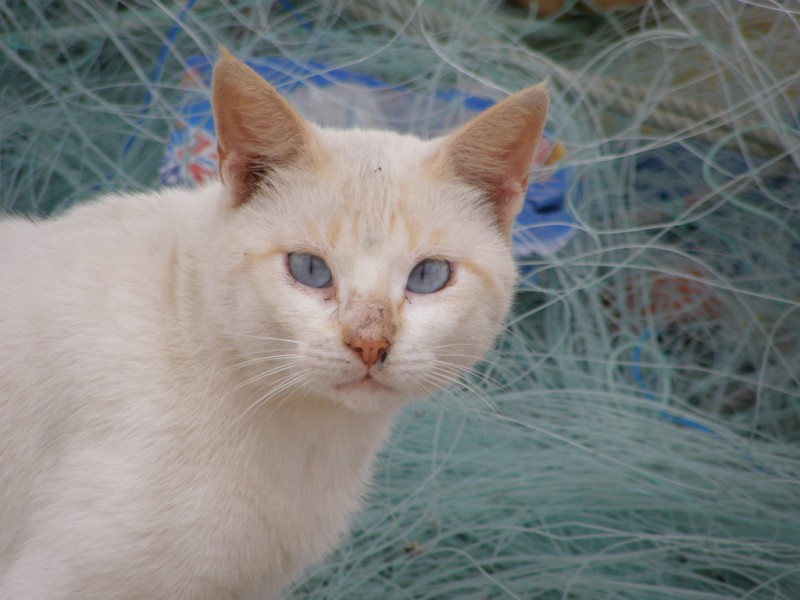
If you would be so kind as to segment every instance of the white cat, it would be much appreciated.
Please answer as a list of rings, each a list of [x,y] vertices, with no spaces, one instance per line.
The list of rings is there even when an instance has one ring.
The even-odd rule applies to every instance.
[[[448,136],[428,141],[386,132],[324,130],[305,121],[259,76],[225,52],[213,71],[213,95],[222,181],[196,191],[178,190],[101,198],[44,223],[12,218],[0,223],[0,596],[3,600],[112,599],[253,599],[273,596],[334,546],[361,502],[374,458],[398,410],[409,401],[443,386],[482,355],[498,332],[512,296],[516,272],[510,253],[510,229],[522,202],[533,153],[546,118],[547,92],[541,85],[517,93]]]

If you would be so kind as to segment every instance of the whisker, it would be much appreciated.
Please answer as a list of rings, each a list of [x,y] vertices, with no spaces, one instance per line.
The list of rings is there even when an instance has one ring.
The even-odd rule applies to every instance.
[[[260,407],[270,402],[271,399],[294,386],[302,382],[307,381],[307,376],[310,371],[303,370],[290,375],[252,403],[242,413],[237,421],[238,424],[253,414]]]
[[[258,381],[265,379],[277,373],[288,370],[294,367],[296,363],[291,362],[289,363],[285,363],[267,371],[262,372],[248,379],[242,381],[228,391],[230,394]]]
[[[475,360],[477,363],[491,366],[505,372],[507,374],[511,374],[510,369],[504,365],[496,361],[488,359],[484,356],[477,356],[465,354],[445,353],[437,356],[446,357],[467,358]]]
[[[468,392],[470,396],[463,396],[466,398],[477,398],[483,401],[484,404],[489,407],[492,413],[497,413],[497,408],[495,404],[485,392],[460,376],[456,376],[451,366],[447,365],[441,366],[435,365],[430,371],[452,387],[445,388],[451,395],[455,395],[453,390],[459,390]]]
[[[305,357],[301,354],[280,354],[276,353],[273,355],[258,355],[247,360],[241,361],[226,367],[226,370],[229,370],[241,367],[250,366],[262,363],[273,361],[291,359],[300,359]]]
[[[296,340],[284,338],[280,338],[268,336],[250,334],[232,333],[227,334],[237,337],[249,339],[255,339],[260,341],[283,342],[292,344],[297,345],[302,345],[303,342]]]
[[[428,384],[433,387],[432,392],[443,394],[453,399],[456,405],[463,405],[462,401],[462,395],[459,395],[459,390],[458,389],[448,385],[443,386],[441,381],[434,380],[428,374],[420,377],[423,382]],[[449,415],[456,419],[457,413],[451,408],[451,404],[447,402],[436,404],[441,408]]]
[[[434,359],[426,364],[449,369],[454,373],[456,372],[460,375],[465,376],[471,376],[486,384],[498,389],[502,389],[505,385],[487,373],[479,370],[473,367],[459,365],[436,359]]]

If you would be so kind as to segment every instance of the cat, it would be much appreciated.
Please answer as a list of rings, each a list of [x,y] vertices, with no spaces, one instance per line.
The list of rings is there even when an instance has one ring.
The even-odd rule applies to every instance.
[[[257,599],[276,596],[334,547],[363,501],[373,461],[401,407],[446,385],[481,357],[497,336],[512,299],[516,273],[510,249],[510,230],[523,201],[532,158],[546,120],[548,97],[544,83],[517,92],[448,135],[429,140],[390,132],[323,129],[304,120],[270,85],[223,49],[212,76],[212,103],[217,133],[220,179],[202,188],[101,197],[41,223],[14,217],[0,222],[0,597],[5,600],[126,599]]]

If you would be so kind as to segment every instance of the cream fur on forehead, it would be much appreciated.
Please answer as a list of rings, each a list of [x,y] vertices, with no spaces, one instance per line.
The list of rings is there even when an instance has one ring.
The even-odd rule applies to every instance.
[[[212,95],[217,135],[221,178],[232,191],[234,204],[244,203],[253,195],[259,179],[269,176],[270,171],[291,165],[306,167],[324,164],[327,158],[321,150],[316,133],[276,90],[251,69],[222,48],[221,57],[214,69]],[[444,176],[458,177],[482,190],[491,204],[499,226],[509,233],[514,219],[521,208],[534,152],[542,133],[547,116],[548,100],[546,83],[520,91],[491,108],[442,140],[431,165]]]

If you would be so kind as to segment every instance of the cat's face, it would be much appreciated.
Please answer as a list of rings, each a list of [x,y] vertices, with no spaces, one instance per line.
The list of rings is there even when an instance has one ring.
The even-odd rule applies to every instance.
[[[437,145],[386,133],[318,132],[320,147],[329,159],[311,169],[299,169],[274,178],[270,189],[265,189],[231,215],[228,243],[233,249],[226,260],[230,286],[231,316],[241,337],[235,342],[244,360],[263,359],[264,372],[286,365],[277,380],[302,382],[302,387],[351,407],[365,409],[427,393],[450,381],[482,355],[497,334],[511,298],[515,272],[506,237],[474,190],[439,175],[431,163]]]
[[[215,249],[219,319],[242,364],[248,364],[253,377],[262,377],[266,389],[302,390],[356,410],[367,411],[404,402],[452,382],[485,352],[499,331],[511,300],[515,274],[509,246],[510,221],[517,213],[524,183],[502,178],[493,196],[458,173],[461,151],[471,169],[478,171],[469,141],[457,136],[429,141],[390,133],[323,130],[307,124],[281,102],[258,136],[277,136],[291,140],[282,148],[245,141],[253,131],[250,125],[237,133],[220,106],[215,106],[223,177],[233,197]],[[236,105],[231,92],[217,95],[219,85],[235,85],[215,73],[215,101]],[[528,139],[531,153],[536,144]]]

